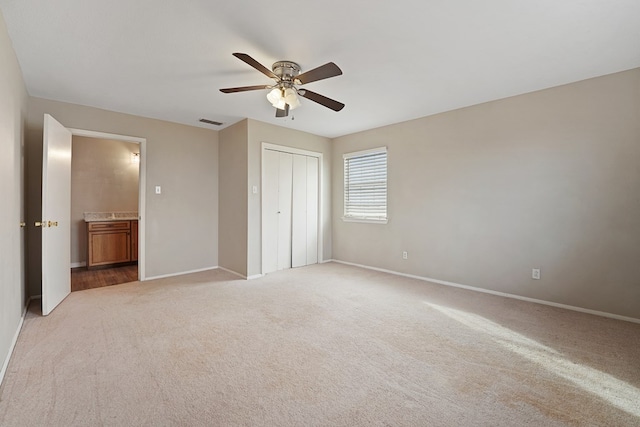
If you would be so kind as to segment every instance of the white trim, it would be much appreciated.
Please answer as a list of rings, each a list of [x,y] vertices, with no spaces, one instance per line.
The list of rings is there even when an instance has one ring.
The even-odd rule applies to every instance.
[[[529,302],[545,305],[598,316],[640,324],[640,319],[584,308],[543,300],[521,296],[514,294],[507,293],[450,282],[426,277],[403,273],[391,270],[385,269],[359,264],[338,260],[333,260],[333,262],[362,268],[400,276],[457,288],[499,296]]]
[[[212,266],[214,267],[209,267],[180,272],[154,276],[145,278],[146,281],[159,279],[172,277],[190,274],[195,273],[212,270],[222,268],[217,266]]]
[[[216,267],[219,268],[219,269],[239,277],[246,280],[251,280],[260,278],[264,276],[263,274],[259,274],[248,276],[246,276],[240,273],[230,269],[222,267]]]
[[[340,218],[345,222],[363,223],[380,224],[387,224],[388,222],[388,218],[382,219],[364,218],[344,216]]]
[[[324,153],[290,147],[266,142],[261,142],[261,156],[260,160],[261,172],[260,194],[261,200],[260,199],[261,235],[261,274],[249,276],[248,279],[258,278],[264,276],[264,232],[265,228],[263,211],[264,193],[264,154],[265,150],[270,150],[293,154],[295,154],[318,158],[318,251],[318,263],[323,263],[324,241],[323,214],[323,181],[324,175],[323,171],[324,165]]]
[[[138,256],[137,260],[138,264],[138,277],[139,281],[143,281],[147,280],[146,275],[146,176],[147,160],[146,138],[140,144],[139,183],[138,215]]]
[[[146,138],[144,138],[129,136],[88,130],[72,128],[66,128],[73,133],[72,135],[84,137],[115,140],[121,141],[132,142],[140,144],[146,142]]]
[[[387,152],[387,148],[388,147],[385,146],[381,147],[354,152],[346,153],[343,154],[343,159],[348,159],[350,158],[363,156],[371,154],[385,153]]]
[[[73,262],[70,264],[70,268],[75,268],[86,267],[86,262]]]
[[[9,364],[11,358],[21,331],[28,308],[31,302],[35,298],[29,297],[25,305],[16,331],[13,338],[7,355],[3,363],[2,367],[0,371],[0,386],[1,386]]]
[[[247,279],[247,276],[244,275],[233,270],[218,266],[217,268],[224,271],[239,277],[243,279]]]
[[[321,158],[323,155],[322,153],[286,146],[266,142],[262,142],[262,149],[268,149],[272,150],[286,153],[302,155]]]
[[[143,281],[148,280],[146,277],[146,246],[145,242],[146,230],[146,146],[147,140],[145,138],[123,135],[73,128],[67,128],[72,134],[72,136],[78,136],[92,138],[115,140],[140,144],[139,182],[138,202],[138,280]]]

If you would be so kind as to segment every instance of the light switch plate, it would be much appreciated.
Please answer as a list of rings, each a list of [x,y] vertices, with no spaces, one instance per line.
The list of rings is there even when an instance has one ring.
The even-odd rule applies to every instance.
[[[155,186],[155,194],[161,194],[161,186]]]

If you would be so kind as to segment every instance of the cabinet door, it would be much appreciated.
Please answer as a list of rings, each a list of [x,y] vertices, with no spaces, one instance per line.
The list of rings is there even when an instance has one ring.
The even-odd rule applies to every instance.
[[[138,259],[138,221],[136,220],[132,220],[131,223],[131,261],[137,261]]]
[[[89,233],[89,258],[88,260],[89,266],[94,266],[119,263],[130,261],[130,253],[131,247],[130,234],[129,230],[124,231],[102,232],[93,232]]]

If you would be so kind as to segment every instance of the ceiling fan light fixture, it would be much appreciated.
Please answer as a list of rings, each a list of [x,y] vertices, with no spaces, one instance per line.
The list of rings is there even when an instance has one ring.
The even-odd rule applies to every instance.
[[[281,89],[278,87],[276,87],[267,94],[267,98],[270,103],[275,107],[279,102],[283,98]]]
[[[300,106],[300,102],[298,98],[295,90],[291,88],[287,88],[284,92],[284,99],[287,104],[289,104],[290,108],[290,109],[294,109]]]
[[[286,100],[285,102],[284,98],[281,98],[277,103],[273,104],[272,105],[277,109],[284,110],[285,108]]]
[[[285,104],[289,104],[289,109],[293,109],[300,106],[300,102],[297,95],[295,90],[292,88],[288,88],[284,89],[277,87],[270,91],[267,95],[267,99],[272,105],[274,107],[281,110],[285,110]]]

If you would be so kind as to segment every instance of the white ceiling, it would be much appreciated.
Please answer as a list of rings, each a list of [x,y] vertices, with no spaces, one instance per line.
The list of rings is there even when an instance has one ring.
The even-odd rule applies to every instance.
[[[220,129],[247,117],[329,137],[334,137],[640,66],[640,0],[399,0],[391,1],[339,0],[276,2],[253,0],[212,1],[208,0],[0,0],[0,5],[31,96],[46,98],[198,126],[202,117],[225,123]],[[293,112],[295,119],[277,119],[264,91],[224,94],[217,89],[228,87],[269,84],[273,81],[231,55],[235,52],[247,53],[270,69],[275,60],[293,60],[301,65],[303,72],[333,60],[343,71],[344,75],[306,85],[309,89],[347,104],[341,112],[335,112],[303,98],[301,107]]]

